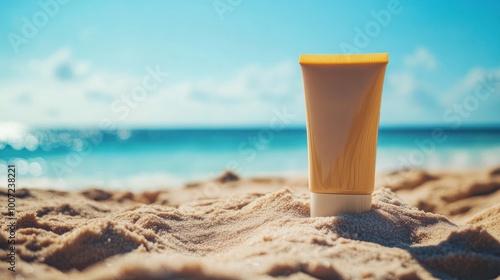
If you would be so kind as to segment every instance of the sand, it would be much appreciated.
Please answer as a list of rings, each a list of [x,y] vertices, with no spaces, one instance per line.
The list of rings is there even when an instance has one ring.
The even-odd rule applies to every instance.
[[[181,189],[150,191],[142,193],[118,192],[95,188],[77,192],[25,189],[17,191],[17,257],[15,274],[7,270],[7,245],[6,210],[2,207],[2,229],[0,236],[1,279],[270,279],[274,278],[307,279],[490,279],[500,276],[500,169],[452,172],[407,171],[384,174],[377,177],[377,188],[373,195],[372,211],[360,214],[343,214],[333,217],[309,218],[309,197],[306,178],[240,178],[229,173],[216,180],[190,184]],[[2,200],[6,200],[5,187],[3,187]]]

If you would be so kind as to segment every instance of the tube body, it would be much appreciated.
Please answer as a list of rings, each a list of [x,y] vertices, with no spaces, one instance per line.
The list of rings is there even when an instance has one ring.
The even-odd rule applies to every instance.
[[[302,69],[306,103],[308,151],[309,159],[309,185],[311,193],[311,216],[327,216],[345,212],[361,212],[371,210],[371,194],[374,188],[376,153],[381,100],[383,84],[388,58],[387,52],[380,54],[336,55],[301,55],[300,64]]]

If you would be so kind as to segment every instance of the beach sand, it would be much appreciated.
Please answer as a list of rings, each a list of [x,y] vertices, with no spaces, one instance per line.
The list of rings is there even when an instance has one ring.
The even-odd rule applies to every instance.
[[[5,206],[1,211],[0,254],[1,264],[0,279],[269,279],[273,278],[310,279],[490,279],[500,276],[500,169],[451,172],[403,171],[378,175],[371,211],[359,214],[342,214],[335,217],[309,218],[309,196],[306,178],[239,178],[232,174],[225,174],[217,180],[190,184],[180,189],[151,191],[140,193],[109,191],[95,188],[77,192],[25,189],[17,189],[16,273],[7,270],[8,234]],[[7,200],[4,186],[1,200]]]

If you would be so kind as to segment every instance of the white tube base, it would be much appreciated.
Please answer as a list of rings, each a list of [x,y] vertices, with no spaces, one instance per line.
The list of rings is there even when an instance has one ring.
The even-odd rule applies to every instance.
[[[356,213],[365,212],[371,210],[371,195],[355,195],[337,194],[333,194],[315,193],[311,192],[311,198],[310,203],[311,211],[311,217],[323,217],[336,215],[342,213]]]

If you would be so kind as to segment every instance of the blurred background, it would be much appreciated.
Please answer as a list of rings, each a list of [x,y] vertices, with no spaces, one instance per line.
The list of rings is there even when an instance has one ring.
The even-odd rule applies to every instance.
[[[228,168],[244,176],[286,175],[307,175],[307,152],[303,88],[298,58],[300,53],[355,53],[388,52],[390,57],[384,88],[380,126],[377,172],[410,168],[443,169],[481,168],[500,165],[500,35],[500,3],[496,1],[442,3],[434,1],[386,0],[376,1],[285,1],[209,0],[189,1],[136,1],[58,0],[10,1],[0,3],[0,158],[0,180],[4,180],[7,164],[17,164],[20,186],[72,189],[91,185],[108,188],[138,188],[173,187],[192,181],[213,178]]]

